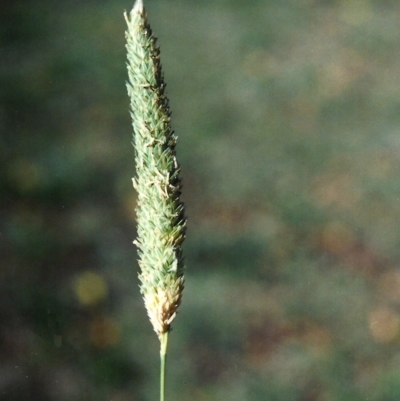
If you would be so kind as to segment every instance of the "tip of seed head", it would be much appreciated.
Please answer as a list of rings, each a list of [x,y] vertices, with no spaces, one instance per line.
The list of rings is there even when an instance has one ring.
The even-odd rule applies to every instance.
[[[144,7],[143,4],[143,0],[136,0],[136,1],[133,7],[132,12],[139,12],[139,13],[143,12]]]

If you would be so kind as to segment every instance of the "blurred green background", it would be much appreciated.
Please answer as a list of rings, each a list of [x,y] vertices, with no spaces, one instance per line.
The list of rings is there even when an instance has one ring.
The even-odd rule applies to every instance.
[[[400,3],[396,0],[167,0],[148,0],[145,6],[159,43],[178,144],[188,219],[186,247],[187,281],[183,302],[170,339],[167,399],[177,401],[398,401],[400,397],[400,73]],[[135,192],[131,185],[134,163],[126,82],[123,12],[133,5],[123,0],[13,0],[0,4],[0,401],[148,401],[158,399],[158,340],[148,321],[138,288],[135,238]]]

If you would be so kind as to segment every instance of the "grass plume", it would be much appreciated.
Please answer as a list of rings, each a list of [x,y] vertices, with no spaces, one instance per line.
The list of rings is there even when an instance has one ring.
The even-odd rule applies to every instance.
[[[183,204],[180,200],[181,191],[180,168],[176,158],[175,148],[177,139],[171,127],[169,103],[165,90],[165,85],[160,59],[160,51],[147,19],[142,0],[137,0],[131,12],[124,14],[127,25],[126,38],[128,78],[127,88],[130,101],[134,138],[133,142],[135,150],[136,175],[132,182],[138,194],[137,209],[137,224],[138,236],[134,242],[138,248],[140,271],[140,288],[150,321],[160,340],[161,346],[161,390],[160,399],[164,400],[165,357],[167,350],[168,334],[181,301],[184,284],[184,265],[181,246],[185,237],[186,223]]]

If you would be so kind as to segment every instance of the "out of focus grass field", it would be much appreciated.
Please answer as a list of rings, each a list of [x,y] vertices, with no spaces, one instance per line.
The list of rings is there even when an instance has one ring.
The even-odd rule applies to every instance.
[[[159,42],[178,144],[188,219],[186,247],[187,281],[183,302],[170,339],[167,400],[184,401],[396,401],[400,400],[400,2],[393,0],[213,0],[146,0],[150,22]],[[148,401],[158,399],[158,341],[147,319],[138,288],[135,236],[134,156],[127,94],[123,11],[133,6],[120,0],[77,1],[17,0],[3,2],[0,6],[0,401]]]

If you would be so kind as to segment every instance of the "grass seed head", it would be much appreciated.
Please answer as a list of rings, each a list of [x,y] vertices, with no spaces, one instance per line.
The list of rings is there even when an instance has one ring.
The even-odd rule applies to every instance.
[[[185,237],[186,223],[183,204],[180,200],[181,191],[180,168],[176,158],[175,148],[177,139],[171,128],[169,103],[165,91],[165,84],[160,59],[160,51],[147,19],[142,0],[137,0],[130,13],[124,13],[127,24],[126,38],[128,79],[127,89],[130,100],[132,122],[134,134],[136,173],[133,183],[138,195],[136,212],[137,218],[138,236],[134,242],[138,248],[141,289],[148,315],[155,331],[159,337],[168,332],[182,298],[184,283],[184,265],[181,246]]]

